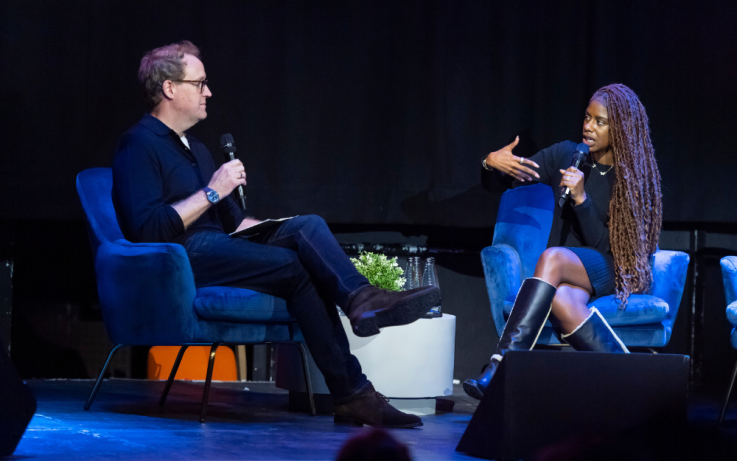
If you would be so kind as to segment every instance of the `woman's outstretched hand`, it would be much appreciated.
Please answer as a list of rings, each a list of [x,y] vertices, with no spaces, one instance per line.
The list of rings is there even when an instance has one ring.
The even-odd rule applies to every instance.
[[[527,158],[515,156],[512,152],[513,148],[519,143],[519,135],[513,142],[499,150],[491,153],[486,157],[485,161],[487,165],[504,173],[510,175],[521,182],[531,181],[534,178],[540,178],[539,173],[524,165],[529,165],[535,168],[539,168],[539,165]]]
[[[568,187],[570,190],[570,195],[576,206],[582,204],[587,198],[584,188],[584,173],[573,166],[572,166],[566,170],[559,170],[563,176],[560,183],[560,187]]]

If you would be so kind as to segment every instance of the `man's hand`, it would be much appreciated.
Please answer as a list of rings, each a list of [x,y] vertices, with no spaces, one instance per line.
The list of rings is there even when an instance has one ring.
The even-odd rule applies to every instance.
[[[246,175],[244,167],[241,161],[236,159],[223,164],[213,175],[207,187],[209,187],[217,192],[221,198],[227,197],[234,189],[240,185],[246,185]]]
[[[580,205],[586,200],[587,196],[584,189],[584,173],[573,166],[572,166],[566,170],[559,170],[563,175],[560,184],[561,187],[568,187],[570,190],[570,195],[575,204],[576,205]]]
[[[222,199],[226,198],[237,186],[246,184],[246,176],[244,167],[240,160],[235,159],[222,165],[213,175],[208,185],[211,189],[215,190]],[[186,199],[171,205],[179,215],[186,229],[208,209],[211,205],[202,189]]]
[[[537,169],[540,166],[533,161],[523,157],[516,156],[512,153],[512,149],[519,143],[519,135],[513,142],[499,150],[489,154],[485,160],[486,164],[493,168],[510,175],[521,182],[531,181],[533,177],[539,178],[539,174],[532,169],[523,165],[529,165]]]

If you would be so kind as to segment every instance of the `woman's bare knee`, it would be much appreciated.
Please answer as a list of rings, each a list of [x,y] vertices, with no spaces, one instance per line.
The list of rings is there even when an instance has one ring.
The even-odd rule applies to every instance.
[[[560,247],[552,247],[545,250],[540,257],[537,263],[534,276],[540,278],[557,287],[561,282],[563,269],[570,261],[570,250]]]
[[[542,279],[558,287],[562,284],[570,284],[591,294],[593,290],[585,268],[576,254],[567,248],[559,247],[552,247],[545,250],[539,259],[536,267],[534,276]]]

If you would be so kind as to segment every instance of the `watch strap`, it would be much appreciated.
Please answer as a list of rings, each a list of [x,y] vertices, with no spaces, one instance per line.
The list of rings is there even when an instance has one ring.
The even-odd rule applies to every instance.
[[[221,198],[218,193],[214,190],[206,186],[206,187],[202,188],[206,195],[207,200],[211,203],[214,204],[218,203],[221,199]]]
[[[488,156],[484,156],[482,159],[482,168],[483,168],[488,171],[493,171],[494,169],[493,167],[489,166],[486,162],[486,160]]]

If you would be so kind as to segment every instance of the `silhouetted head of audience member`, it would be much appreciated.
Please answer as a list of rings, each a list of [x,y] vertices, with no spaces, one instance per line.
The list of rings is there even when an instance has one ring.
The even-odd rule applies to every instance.
[[[373,428],[369,430],[360,432],[348,440],[341,449],[337,456],[336,461],[412,461],[409,450],[407,446],[390,435],[387,431],[380,429]]]

